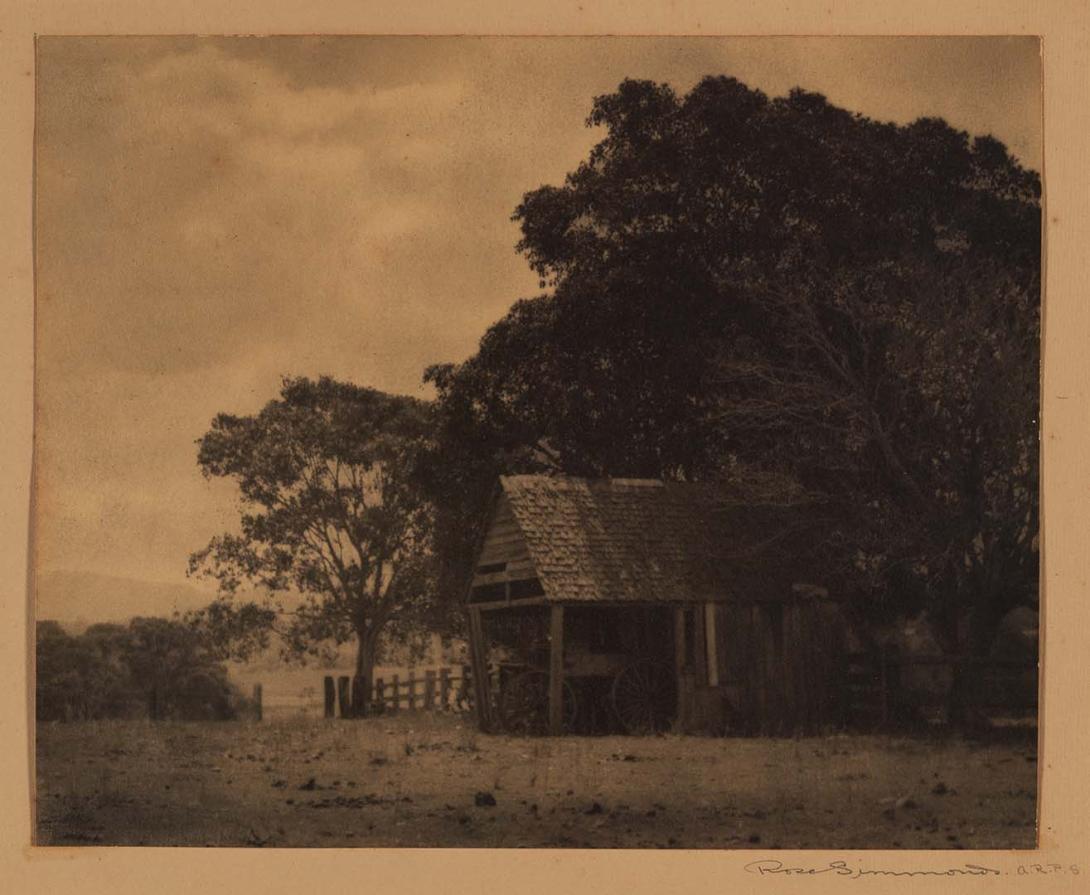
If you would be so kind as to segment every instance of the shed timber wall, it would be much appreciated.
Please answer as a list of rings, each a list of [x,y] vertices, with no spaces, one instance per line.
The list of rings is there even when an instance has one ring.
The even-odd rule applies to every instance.
[[[733,707],[734,719],[730,726],[738,732],[769,734],[807,733],[841,726],[845,720],[845,678],[847,663],[844,620],[835,604],[807,599],[779,603],[763,602],[717,604],[715,614],[714,651],[720,692]],[[701,718],[693,718],[693,726],[700,727]],[[698,676],[696,690],[717,688],[700,686]]]

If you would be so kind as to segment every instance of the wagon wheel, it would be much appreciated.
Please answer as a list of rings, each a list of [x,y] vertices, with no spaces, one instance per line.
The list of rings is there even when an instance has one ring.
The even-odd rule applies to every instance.
[[[640,660],[624,668],[614,679],[611,694],[614,712],[623,729],[629,734],[646,734],[664,731],[670,727],[676,711],[676,683],[673,669],[666,664],[651,660]]]
[[[549,733],[549,674],[545,671],[531,669],[514,675],[504,686],[500,701],[500,710],[504,731],[518,735],[543,735]],[[572,730],[577,710],[576,694],[569,682],[563,681],[563,726],[565,730]]]

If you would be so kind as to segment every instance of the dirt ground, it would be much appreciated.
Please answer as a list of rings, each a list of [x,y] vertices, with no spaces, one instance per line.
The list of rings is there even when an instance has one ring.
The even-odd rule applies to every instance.
[[[1030,738],[993,743],[858,736],[793,739],[717,739],[674,736],[522,739],[478,734],[468,718],[403,713],[397,716],[355,721],[298,720],[213,723],[97,722],[38,725],[38,843],[43,845],[354,846],[737,848],[1030,848],[1035,840],[1036,748]]]

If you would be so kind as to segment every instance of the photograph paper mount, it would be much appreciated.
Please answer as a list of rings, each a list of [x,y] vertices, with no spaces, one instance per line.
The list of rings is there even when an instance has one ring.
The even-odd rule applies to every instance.
[[[1048,259],[1049,292],[1044,301],[1047,315],[1045,337],[1048,348],[1045,354],[1045,380],[1055,385],[1056,395],[1045,392],[1043,414],[1046,467],[1051,473],[1046,479],[1055,486],[1058,470],[1066,479],[1069,466],[1061,465],[1065,457],[1059,447],[1048,442],[1057,432],[1083,421],[1074,407],[1059,405],[1054,401],[1069,401],[1079,395],[1077,367],[1048,367],[1053,357],[1066,358],[1066,352],[1073,349],[1073,337],[1051,327],[1058,321],[1070,320],[1070,315],[1074,312],[1069,303],[1054,304],[1053,284],[1055,280],[1069,287],[1070,279],[1061,279],[1070,269],[1070,256],[1063,254],[1066,232],[1074,233],[1080,224],[1085,227],[1085,206],[1077,206],[1068,211],[1062,194],[1053,196],[1054,180],[1067,184],[1071,175],[1071,161],[1066,151],[1054,163],[1051,140],[1055,138],[1048,110],[1054,102],[1052,91],[1064,89],[1065,76],[1070,76],[1073,60],[1059,52],[1066,48],[1058,36],[1055,41],[1057,48],[1054,81],[1050,81],[1049,54],[1049,32],[1056,24],[1042,20],[1034,30],[1045,35],[1046,107],[1046,123],[1049,127],[1046,153],[1049,169],[1049,182],[1046,189],[1049,213],[1049,221],[1053,226],[1060,220],[1070,224],[1070,229],[1065,232],[1056,227],[1054,232],[1050,231],[1048,239],[1052,249]],[[1076,875],[1078,849],[1058,831],[1069,830],[1082,835],[1085,818],[1073,813],[1064,813],[1062,790],[1049,786],[1048,775],[1053,774],[1065,778],[1072,772],[1071,758],[1065,758],[1066,765],[1056,770],[1047,759],[1055,754],[1054,750],[1062,747],[1063,739],[1072,726],[1071,720],[1064,721],[1064,712],[1058,710],[1054,716],[1050,710],[1050,725],[1043,738],[1041,768],[1049,767],[1049,774],[1043,774],[1041,838],[1040,850],[1032,855],[1004,855],[1002,861],[993,860],[992,864],[1000,864],[997,884],[1021,884],[1021,877],[1032,876],[1045,880],[1056,888],[1076,890],[1078,882]],[[792,861],[783,860],[785,867],[823,871],[822,879],[846,876],[845,867],[857,871],[863,862],[880,873],[883,868],[906,872],[939,872],[952,852],[944,852],[940,855],[911,853],[912,861],[920,861],[920,866],[907,867],[891,862],[898,858],[907,859],[910,853],[857,853],[846,859],[841,855],[829,855],[816,852],[791,854]],[[1054,511],[1046,488],[1045,503],[1048,508],[1048,521],[1041,526],[1045,534],[1045,545],[1050,551],[1050,562],[1057,561],[1070,565],[1072,555],[1067,548],[1076,543],[1068,532],[1078,532],[1078,517],[1073,506],[1069,511],[1061,502],[1062,498],[1058,491]],[[754,867],[754,861],[766,860],[765,855],[728,853],[715,854],[715,860],[722,859],[713,877],[708,875],[707,855],[701,855],[699,862],[693,857],[689,872],[695,873],[692,879],[695,884],[711,885],[713,879],[723,879],[725,873],[736,879],[734,875],[746,872],[746,866],[766,883],[775,878],[774,868],[767,865]],[[565,866],[560,868],[554,885],[564,885],[564,876],[569,878],[576,873],[599,873],[614,860],[647,867],[643,862],[652,858],[628,852],[613,856],[599,856],[592,862],[588,855],[566,851],[562,856]],[[1044,688],[1055,695],[1053,704],[1059,705],[1074,695],[1055,686],[1057,668],[1067,668],[1074,659],[1063,637],[1050,643],[1049,662],[1057,662],[1045,677]],[[261,864],[253,864],[251,856],[232,856],[226,853],[207,852],[208,860],[224,867],[224,882],[238,877],[244,866],[270,868],[279,865],[279,859],[288,856],[266,853]],[[32,871],[46,877],[59,866],[55,861],[43,863],[45,852],[34,848],[22,858],[24,865],[18,871],[28,875]],[[1047,594],[1044,598],[1046,627],[1051,630],[1055,617],[1068,618],[1077,629],[1078,622],[1071,617],[1074,607],[1061,605]],[[157,851],[144,858],[133,852],[114,854],[107,862],[115,865],[119,859],[127,864],[131,860],[142,863],[155,857],[171,864],[176,858],[167,858]],[[70,864],[86,864],[84,855],[101,854],[97,849],[51,850],[58,858],[63,852],[71,856]],[[972,866],[990,869],[988,853],[958,853],[958,857],[981,862]],[[484,859],[490,869],[497,870],[505,865],[506,856],[490,854]],[[1055,133],[1070,132],[1069,118],[1058,114],[1055,120]],[[380,852],[368,852],[368,857],[380,869],[383,865],[384,855]],[[421,853],[416,869],[423,869],[425,874],[435,873],[434,869],[426,869],[429,860]],[[456,867],[462,868],[463,855],[449,852],[448,857]],[[1073,29],[1085,40],[1085,15]],[[657,857],[676,868],[680,855]],[[185,867],[184,852],[177,852],[177,858],[182,859],[177,866]],[[787,855],[775,853],[766,859],[786,859]],[[1056,458],[1055,464],[1048,464],[1049,449]],[[14,376],[11,381],[24,381],[26,376]],[[11,764],[17,768],[21,762],[13,757]],[[289,876],[281,874],[281,882],[286,885]],[[1065,288],[1057,286],[1056,293],[1066,294]],[[1050,430],[1050,418],[1055,421],[1056,429]],[[1079,666],[1070,665],[1073,675]],[[1085,139],[1085,133],[1079,133],[1077,139]],[[520,853],[522,860],[534,860]],[[1078,332],[1077,325],[1067,332]],[[1076,193],[1068,192],[1074,202]],[[835,865],[840,860],[846,861],[844,865]],[[1072,323],[1085,322],[1080,317]],[[1073,440],[1069,432],[1067,442]],[[1049,808],[1050,801],[1056,808]],[[353,857],[359,860],[359,852]],[[694,870],[698,863],[703,866]],[[1057,528],[1066,524],[1066,529]]]

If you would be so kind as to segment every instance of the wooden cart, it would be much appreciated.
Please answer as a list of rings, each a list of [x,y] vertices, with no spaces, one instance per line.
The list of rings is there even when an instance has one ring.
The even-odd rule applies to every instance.
[[[562,723],[564,732],[604,732],[611,730],[633,734],[657,733],[669,728],[676,717],[676,670],[666,658],[641,647],[638,639],[624,638],[622,629],[611,642],[603,642],[600,618],[588,625],[584,632],[573,630],[566,639],[563,661]],[[530,627],[509,650],[507,660],[497,663],[494,696],[498,726],[505,732],[518,735],[542,735],[549,731],[549,642],[543,628]]]
[[[563,685],[563,727],[565,732],[574,732],[586,707],[589,685],[604,682],[608,688],[610,709],[621,731],[631,734],[658,733],[669,728],[675,715],[676,693],[674,670],[666,664],[652,659],[639,659],[621,664],[607,672],[594,668],[589,669],[574,665],[566,667]],[[497,699],[498,721],[505,732],[517,735],[544,735],[549,729],[549,669],[545,667],[505,662],[498,667],[499,689]]]

